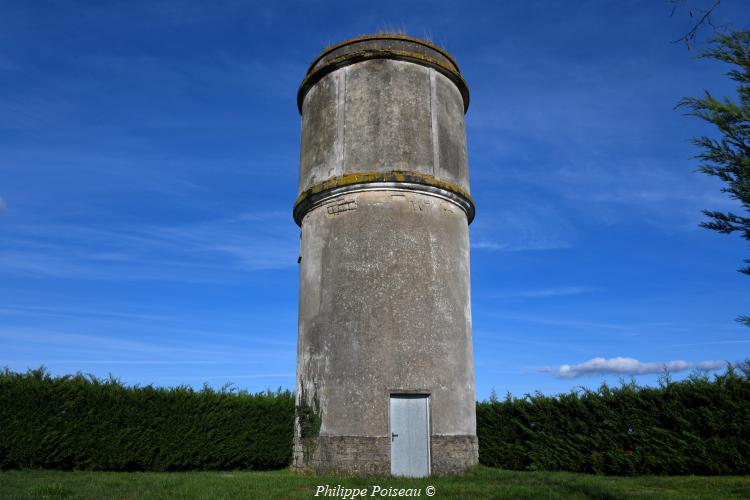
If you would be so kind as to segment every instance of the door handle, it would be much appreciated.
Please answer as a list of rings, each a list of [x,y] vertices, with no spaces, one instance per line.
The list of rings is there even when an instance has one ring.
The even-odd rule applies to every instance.
[[[398,437],[398,434],[392,433],[391,434],[391,439],[393,443],[395,437]]]

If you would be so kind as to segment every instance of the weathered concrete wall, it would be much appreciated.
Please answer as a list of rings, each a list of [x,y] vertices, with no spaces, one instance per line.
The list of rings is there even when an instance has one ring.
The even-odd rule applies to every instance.
[[[450,182],[468,192],[469,187],[465,134],[463,99],[454,83],[436,70],[409,62],[385,59],[374,59],[341,68],[324,76],[306,95],[303,108],[299,190],[303,192],[329,178],[357,172],[411,171],[428,175]]]
[[[464,119],[468,93],[450,56],[420,41],[395,36],[337,45],[315,61],[301,89],[302,137],[299,193],[294,215],[302,229],[297,377],[298,413],[293,466],[320,471],[342,470],[364,474],[390,472],[389,395],[402,392],[429,394],[432,472],[457,472],[477,462],[474,377],[471,332],[468,223],[474,215],[469,190]],[[416,47],[420,57],[409,55]]]

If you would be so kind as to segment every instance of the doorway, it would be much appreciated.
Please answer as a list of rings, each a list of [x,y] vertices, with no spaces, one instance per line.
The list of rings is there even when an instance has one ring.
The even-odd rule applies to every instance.
[[[395,476],[416,477],[425,477],[429,475],[430,466],[429,459],[429,396],[422,394],[390,394],[390,410],[391,474]]]

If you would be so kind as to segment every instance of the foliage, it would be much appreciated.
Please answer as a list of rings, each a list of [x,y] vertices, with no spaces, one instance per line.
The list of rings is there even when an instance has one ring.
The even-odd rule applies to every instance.
[[[722,180],[726,185],[722,190],[731,198],[739,201],[745,211],[750,212],[750,31],[740,31],[712,38],[712,47],[702,53],[702,57],[719,60],[735,66],[728,74],[729,78],[737,82],[738,102],[728,98],[718,99],[706,91],[704,96],[700,98],[690,97],[682,99],[679,105],[688,109],[690,114],[716,126],[721,134],[721,138],[717,140],[706,136],[697,137],[693,139],[694,144],[703,150],[696,156],[702,161],[699,171]],[[711,211],[707,210],[703,212],[711,220],[701,223],[702,227],[724,233],[739,232],[745,239],[750,240],[750,217],[729,212]],[[750,265],[739,269],[741,273],[750,274]],[[738,319],[750,326],[750,317],[742,317]],[[750,259],[744,262],[750,264]]]
[[[190,388],[126,387],[114,378],[104,380],[82,375],[53,377],[43,369],[17,374],[6,369],[0,372],[0,469],[35,469],[134,471],[170,471],[286,468],[291,458],[295,405],[293,396],[288,390],[253,394],[229,389],[195,391]],[[477,427],[481,464],[515,470],[567,471],[619,475],[656,474],[689,474],[718,475],[750,473],[750,363],[745,362],[712,379],[698,374],[677,383],[664,378],[658,387],[640,387],[633,382],[614,387],[603,385],[596,390],[583,389],[551,398],[538,393],[520,398],[491,399],[477,404]],[[313,438],[320,428],[312,410],[305,434]]]
[[[737,369],[730,366],[726,374],[715,376],[714,381],[698,373],[683,381],[675,382],[664,379],[659,387],[640,387],[633,382],[614,387],[603,385],[596,391],[585,389],[553,397],[538,394],[517,398],[508,397],[503,401],[477,403],[477,430],[481,464],[515,470],[555,470],[617,475],[660,474],[680,475],[685,474],[718,475],[750,473],[750,365],[746,362]]]
[[[0,469],[18,468],[75,469],[125,471],[159,471],[233,469],[267,469],[287,466],[291,458],[294,403],[292,392],[282,391],[251,394],[226,387],[218,391],[205,387],[198,392],[190,388],[127,387],[114,378],[104,380],[82,375],[53,377],[42,368],[16,374],[6,368],[0,375]]]
[[[419,479],[332,475],[324,476],[296,474],[287,470],[256,472],[196,472],[174,473],[70,472],[31,470],[3,472],[0,476],[0,499],[70,498],[81,499],[209,499],[313,499],[320,486],[367,489],[367,498],[371,498],[374,485],[383,488],[420,488],[420,499],[428,498],[426,488],[432,485],[437,499],[538,499],[542,498],[587,499],[623,499],[627,498],[660,499],[717,499],[750,498],[750,482],[747,477],[704,477],[692,476],[670,477],[647,476],[631,477],[611,477],[559,472],[520,472],[478,467],[463,475],[452,475]]]
[[[304,439],[313,439],[318,437],[322,421],[319,411],[320,404],[316,393],[313,394],[311,403],[307,402],[310,398],[305,389],[304,384],[301,384],[301,392],[298,405],[296,407],[296,414],[300,431],[300,437]]]
[[[300,431],[299,435],[302,441],[304,460],[308,464],[316,448],[322,420],[320,413],[320,402],[314,387],[312,397],[308,394],[304,384],[301,383],[299,402],[295,408],[296,416],[296,421]]]

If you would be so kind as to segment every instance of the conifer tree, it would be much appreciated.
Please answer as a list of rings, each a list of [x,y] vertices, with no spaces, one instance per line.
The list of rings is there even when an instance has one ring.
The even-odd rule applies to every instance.
[[[743,209],[742,213],[725,212],[706,210],[702,212],[710,219],[701,223],[702,227],[727,234],[737,232],[746,239],[750,241],[750,31],[740,31],[727,34],[720,34],[711,40],[711,46],[702,53],[701,57],[719,60],[734,65],[727,75],[738,84],[736,101],[729,98],[717,99],[707,90],[702,98],[688,97],[681,100],[679,105],[688,109],[690,114],[715,125],[722,136],[717,139],[706,136],[693,138],[693,143],[702,150],[696,157],[702,161],[698,171],[721,179],[726,185],[721,189],[731,198],[739,201]],[[745,259],[747,266],[740,268],[740,272],[750,275],[750,259]],[[740,316],[738,320],[750,326],[750,316]]]

